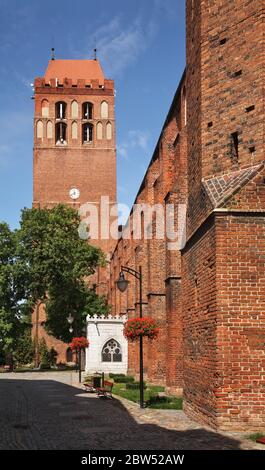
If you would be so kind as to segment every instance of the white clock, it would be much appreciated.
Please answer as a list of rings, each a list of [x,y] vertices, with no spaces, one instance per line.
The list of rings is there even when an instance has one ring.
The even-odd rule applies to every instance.
[[[70,197],[74,200],[78,199],[80,195],[80,193],[79,189],[75,188],[71,188],[69,192]]]

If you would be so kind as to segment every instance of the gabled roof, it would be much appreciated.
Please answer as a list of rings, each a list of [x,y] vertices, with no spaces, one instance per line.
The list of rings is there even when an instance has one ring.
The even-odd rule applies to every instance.
[[[240,170],[235,171],[228,174],[213,178],[203,181],[203,185],[214,207],[214,208],[221,207],[238,191],[248,183],[255,176],[265,167],[263,161],[261,164]]]
[[[58,79],[59,83],[63,83],[65,78],[72,79],[72,84],[77,84],[77,79],[83,79],[89,84],[93,80],[99,80],[99,84],[104,85],[104,75],[100,64],[98,60],[56,60],[50,60],[44,77],[47,84],[51,79]]]

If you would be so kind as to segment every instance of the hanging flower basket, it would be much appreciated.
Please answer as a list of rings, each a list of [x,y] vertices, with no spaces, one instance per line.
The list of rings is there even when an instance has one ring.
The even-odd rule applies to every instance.
[[[159,329],[155,320],[149,317],[144,317],[142,318],[138,317],[136,318],[130,319],[125,323],[124,330],[124,336],[130,341],[135,341],[141,337],[146,337],[151,340],[156,339],[159,333]]]
[[[90,345],[89,344],[88,340],[84,337],[75,337],[74,339],[73,337],[71,344],[70,342],[70,346],[71,350],[76,350],[86,348]]]

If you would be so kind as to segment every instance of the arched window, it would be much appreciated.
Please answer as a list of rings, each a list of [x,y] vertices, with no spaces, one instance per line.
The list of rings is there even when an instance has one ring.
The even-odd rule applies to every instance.
[[[73,353],[70,347],[66,350],[66,362],[73,362]]]
[[[97,125],[97,140],[102,140],[103,136],[103,127],[101,122],[98,122]]]
[[[105,344],[102,350],[102,362],[122,362],[122,357],[121,346],[116,340],[112,339],[105,343]]]
[[[66,135],[67,127],[65,123],[61,122],[60,122],[55,125],[56,136],[56,145],[66,145]]]
[[[109,122],[108,121],[106,128],[106,136],[107,140],[111,140],[112,138],[112,124]]]
[[[84,124],[83,127],[83,143],[88,143],[93,141],[93,125],[89,123],[90,124]]]
[[[43,137],[43,123],[40,119],[37,123],[37,138],[42,139]]]
[[[105,119],[108,118],[108,103],[105,101],[104,100],[101,104],[101,118]]]
[[[78,105],[77,101],[73,101],[71,104],[71,117],[74,119],[78,118]]]
[[[56,119],[65,119],[66,117],[66,103],[61,101],[56,103]]]
[[[73,122],[72,125],[72,138],[73,140],[78,138],[78,127],[77,122]]]
[[[92,119],[93,117],[93,104],[89,102],[84,102],[82,106],[82,118],[85,119]]]
[[[48,100],[43,100],[41,104],[42,117],[46,117],[45,118],[49,117],[49,104]]]
[[[52,139],[53,135],[53,128],[52,123],[53,122],[49,121],[47,123],[47,139]]]

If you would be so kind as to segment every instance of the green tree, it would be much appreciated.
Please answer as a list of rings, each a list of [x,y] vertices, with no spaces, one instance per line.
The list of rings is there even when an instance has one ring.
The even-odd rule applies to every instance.
[[[32,308],[41,302],[45,304],[47,316],[46,328],[49,333],[64,341],[70,341],[67,321],[67,317],[71,312],[75,318],[75,327],[79,332],[85,324],[86,310],[98,310],[100,302],[104,313],[108,308],[103,309],[104,301],[99,299],[93,291],[87,287],[88,277],[95,273],[97,266],[105,264],[105,256],[101,250],[90,245],[86,240],[80,239],[78,232],[80,218],[76,210],[64,205],[58,205],[51,209],[26,209],[22,210],[21,226],[16,234],[18,246],[17,253],[17,264],[16,268],[17,278],[21,278],[24,272],[24,288],[27,298],[27,306]]]
[[[10,229],[8,225],[4,223],[0,223],[0,349],[3,354],[13,352],[19,337],[23,332],[27,324],[28,319],[24,307],[23,299],[25,296],[25,292],[23,288],[23,283],[20,285],[16,269],[16,262],[17,240],[15,235]]]
[[[21,336],[19,336],[18,340],[17,340],[14,353],[14,357],[17,363],[23,365],[32,363],[32,362],[34,358],[34,344],[32,340],[31,333],[31,331],[28,327]]]

